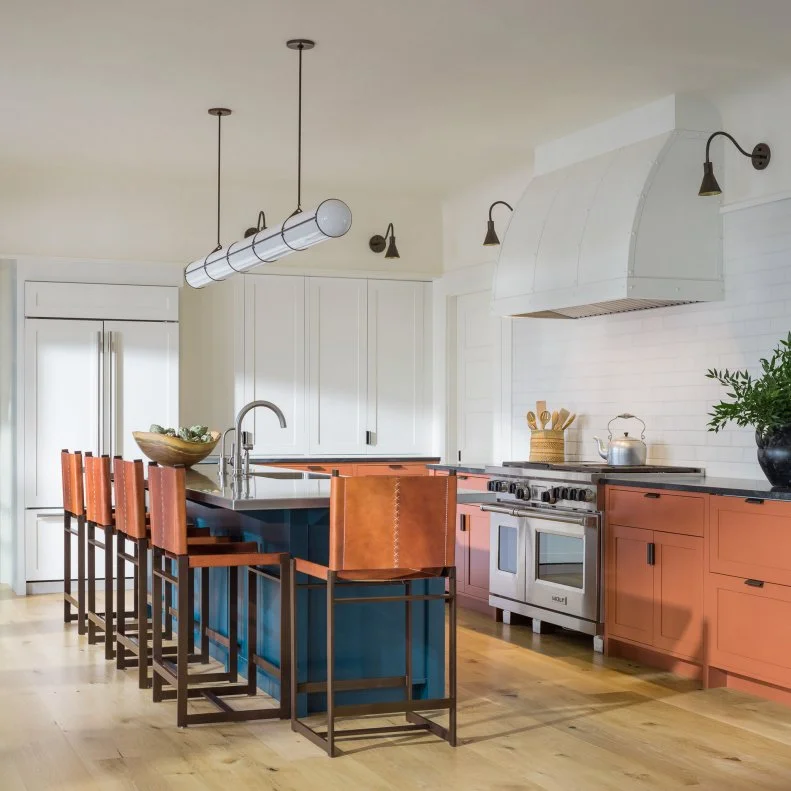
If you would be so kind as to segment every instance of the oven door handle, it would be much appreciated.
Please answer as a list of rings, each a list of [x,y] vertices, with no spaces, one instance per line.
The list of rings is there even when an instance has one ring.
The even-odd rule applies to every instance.
[[[566,523],[586,527],[596,518],[594,515],[586,515],[575,518],[560,514],[528,511],[500,506],[482,504],[480,507],[482,511],[508,515],[519,518],[525,518]]]

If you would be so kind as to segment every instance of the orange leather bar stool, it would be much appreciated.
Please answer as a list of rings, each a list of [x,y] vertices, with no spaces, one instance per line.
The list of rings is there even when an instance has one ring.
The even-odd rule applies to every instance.
[[[125,601],[125,564],[129,563],[133,566],[134,622],[127,622],[125,607],[117,607],[116,642],[116,659],[118,670],[138,665],[138,686],[142,689],[152,686],[148,671],[151,661],[148,609],[149,600],[148,583],[150,536],[150,520],[146,509],[144,467],[142,460],[128,461],[116,456],[113,461],[113,475],[115,499],[116,559],[116,602]],[[200,661],[209,662],[209,639],[206,633],[208,621],[208,569],[201,569],[201,650]],[[188,526],[188,545],[223,543],[232,539],[226,537],[211,537],[209,529]],[[172,586],[167,582],[165,596],[167,604],[166,629],[167,636],[172,638]],[[194,610],[193,587],[195,582],[190,580],[191,606]],[[191,633],[190,651],[194,651],[194,633]],[[128,551],[128,543],[132,543],[132,555]]]
[[[325,566],[297,558],[291,560],[290,600],[291,620],[291,728],[327,751],[331,758],[337,755],[336,738],[426,729],[456,746],[457,692],[455,526],[457,481],[453,471],[448,477],[339,477],[334,470],[331,485],[329,566]],[[335,705],[335,692],[393,686],[390,679],[335,680],[334,658],[335,632],[335,605],[405,601],[405,674],[395,682],[405,690],[403,701],[346,705]],[[413,601],[444,600],[449,603],[448,689],[445,698],[413,700],[412,641],[412,611]],[[326,581],[327,605],[327,659],[326,682],[298,683],[297,652],[297,590],[297,586],[297,572]],[[322,733],[311,728],[297,717],[297,694],[325,691],[327,696],[327,730]],[[336,718],[404,713],[408,724],[336,730]],[[336,597],[336,589],[341,586],[392,583],[401,583],[404,595]],[[446,577],[447,593],[440,594],[413,595],[412,580]],[[449,724],[446,728],[417,712],[449,710]]]
[[[102,640],[105,648],[105,659],[114,659],[115,651],[113,584],[113,539],[115,531],[115,521],[112,502],[110,457],[106,455],[96,457],[89,453],[85,453],[85,474],[87,529],[87,626],[89,643],[94,644]],[[104,553],[104,611],[98,611],[96,604],[96,548],[102,549]],[[96,537],[96,527],[102,530],[103,540]]]
[[[65,449],[61,453],[62,484],[64,517],[64,622],[68,623],[77,620],[79,634],[86,634],[85,560],[86,535],[85,524],[85,512],[82,452],[70,453]],[[77,596],[72,595],[72,536],[77,537]],[[77,530],[72,525],[72,520],[76,520]],[[72,607],[77,609],[76,614],[72,612]]]
[[[149,465],[149,502],[151,525],[152,557],[153,698],[155,702],[175,697],[177,704],[177,723],[180,728],[195,724],[289,717],[289,650],[287,596],[281,595],[281,668],[279,672],[256,654],[257,634],[257,576],[268,576],[259,566],[279,566],[282,591],[287,590],[289,574],[289,557],[287,553],[262,553],[255,542],[234,541],[214,544],[190,544],[187,537],[186,500],[186,476],[184,467],[163,467]],[[190,602],[190,569],[226,568],[229,573],[229,603],[228,672],[189,673],[190,650],[189,645],[193,614]],[[234,709],[223,697],[239,695],[255,696],[257,692],[256,678],[257,668],[262,666],[281,680],[281,697],[277,708]],[[163,653],[162,582],[168,582],[177,587],[176,617],[178,626],[176,664],[168,660]],[[247,681],[238,684],[238,570],[247,567]],[[188,699],[202,696],[213,703],[219,711],[188,714]],[[170,562],[176,565],[175,575],[166,569]]]

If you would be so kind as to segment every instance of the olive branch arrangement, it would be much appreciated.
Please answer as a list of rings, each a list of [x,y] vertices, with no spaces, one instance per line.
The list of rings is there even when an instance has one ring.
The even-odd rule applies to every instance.
[[[708,427],[710,431],[719,432],[730,420],[743,427],[752,425],[761,436],[791,426],[791,331],[785,339],[781,339],[770,358],[760,360],[762,375],[756,378],[746,371],[736,371],[709,369],[706,374],[707,378],[714,379],[731,390],[726,394],[730,401],[723,401],[713,406]]]

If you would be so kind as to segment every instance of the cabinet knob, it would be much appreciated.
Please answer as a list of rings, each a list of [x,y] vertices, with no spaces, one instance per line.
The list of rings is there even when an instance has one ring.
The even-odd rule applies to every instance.
[[[461,532],[465,532],[467,528],[466,529],[466,524],[465,515],[460,513],[459,517],[459,521],[460,523],[459,528]]]

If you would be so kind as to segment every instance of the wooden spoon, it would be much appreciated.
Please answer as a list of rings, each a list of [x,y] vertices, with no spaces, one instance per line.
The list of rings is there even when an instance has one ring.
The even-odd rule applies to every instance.
[[[538,430],[535,413],[531,411],[527,411],[526,418],[529,428],[534,431]]]
[[[553,431],[558,430],[560,424],[559,419],[559,415],[558,411],[553,411],[551,417],[551,428]]]
[[[551,419],[551,414],[546,409],[540,413],[539,418],[541,425],[542,430],[546,429],[546,427],[549,423]]]

